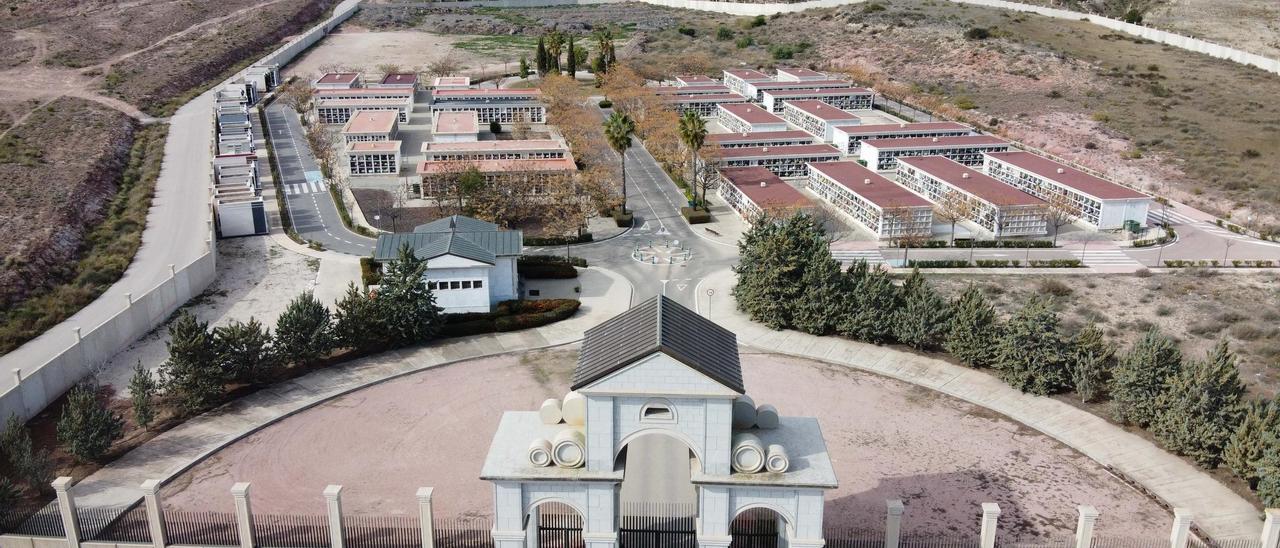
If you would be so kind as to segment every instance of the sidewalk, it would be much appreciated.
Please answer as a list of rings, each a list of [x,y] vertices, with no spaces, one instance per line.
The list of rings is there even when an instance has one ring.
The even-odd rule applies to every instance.
[[[750,320],[737,310],[730,291],[734,283],[734,275],[728,269],[708,276],[697,298],[697,311],[737,334],[739,343],[769,352],[825,361],[861,369],[925,387],[991,409],[1059,441],[1142,486],[1172,507],[1189,509],[1197,526],[1216,538],[1257,537],[1261,532],[1260,510],[1197,467],[1165,451],[1145,439],[1088,412],[1052,399],[1020,393],[986,372],[903,351],[832,337],[818,337],[795,331],[774,331]]]
[[[581,340],[584,331],[630,308],[631,286],[622,276],[607,270],[591,268],[582,270],[579,278],[583,287],[580,311],[570,319],[534,329],[444,340],[413,348],[393,350],[315,372],[262,390],[195,418],[164,433],[83,480],[73,488],[77,504],[83,507],[125,507],[141,499],[140,483],[149,479],[168,480],[225,446],[273,422],[339,395],[398,376],[462,360],[497,354],[561,345]]]

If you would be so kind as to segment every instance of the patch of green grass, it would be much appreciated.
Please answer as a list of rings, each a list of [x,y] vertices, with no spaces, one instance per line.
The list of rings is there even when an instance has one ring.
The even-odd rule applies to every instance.
[[[489,35],[470,38],[454,43],[453,47],[481,55],[496,55],[517,52],[530,52],[536,47],[537,41],[536,37],[516,35]]]
[[[74,276],[71,280],[31,297],[0,316],[0,353],[8,352],[64,320],[95,299],[123,275],[140,246],[147,215],[163,159],[168,125],[158,124],[136,131],[129,160],[120,177],[119,190],[107,210],[107,217],[86,236],[79,254],[81,258],[74,266]]]

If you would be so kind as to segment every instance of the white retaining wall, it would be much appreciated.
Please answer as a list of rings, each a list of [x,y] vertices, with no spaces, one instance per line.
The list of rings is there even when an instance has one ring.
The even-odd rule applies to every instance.
[[[127,301],[121,303],[121,310],[109,319],[68,341],[68,347],[42,364],[30,364],[22,369],[20,378],[0,380],[4,391],[0,393],[0,421],[13,414],[25,420],[34,416],[101,365],[143,335],[156,328],[182,305],[205,290],[216,276],[216,237],[211,230],[207,240],[205,252],[189,264],[174,268],[167,279],[143,295],[134,295]],[[258,64],[285,65],[356,12],[360,0],[346,0],[336,6],[331,17],[264,57]],[[211,164],[207,161],[193,167],[201,171],[192,173],[192,180],[207,187],[213,176]],[[242,72],[223,83],[216,85],[214,90],[243,76]],[[210,144],[214,141],[213,125],[211,120],[208,125]],[[203,199],[208,202],[212,194],[207,189]],[[194,101],[207,100],[207,93]]]

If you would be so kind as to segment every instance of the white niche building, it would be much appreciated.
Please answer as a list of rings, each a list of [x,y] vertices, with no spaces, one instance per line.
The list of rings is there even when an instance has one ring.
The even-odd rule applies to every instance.
[[[823,547],[824,490],[838,486],[817,420],[810,417],[779,417],[775,428],[735,429],[735,406],[749,400],[745,395],[735,334],[664,297],[655,297],[587,331],[571,388],[586,401],[583,425],[545,424],[538,411],[505,411],[483,466],[480,478],[494,483],[494,539],[496,548],[537,548],[538,506],[548,502],[567,505],[583,518],[582,538],[587,548],[618,547],[619,495],[626,464],[625,450],[632,441],[645,436],[664,436],[689,447],[690,477],[697,494],[696,540],[699,548],[727,548],[733,540],[729,523],[746,510],[765,508],[778,515],[780,546],[795,548]],[[756,436],[763,445],[785,447],[791,463],[780,472],[743,473],[733,469],[735,443],[743,433]],[[537,466],[532,463],[530,446],[565,433],[568,428],[581,432],[584,467]]]

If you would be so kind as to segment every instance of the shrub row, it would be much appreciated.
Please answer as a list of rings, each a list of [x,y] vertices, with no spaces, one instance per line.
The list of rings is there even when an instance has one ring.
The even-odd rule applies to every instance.
[[[1220,261],[1216,260],[1164,260],[1165,267],[1172,268],[1213,267],[1222,266]],[[1231,262],[1233,267],[1244,268],[1270,268],[1275,267],[1275,262],[1271,260],[1232,260]]]
[[[960,248],[1049,248],[1054,247],[1053,242],[1048,240],[975,240],[957,239],[955,242],[955,247]]]
[[[585,258],[573,256],[568,257],[557,255],[526,255],[519,258],[520,262],[531,264],[559,264],[566,263],[576,267],[585,268],[589,266]]]
[[[613,211],[612,216],[615,221],[617,227],[623,228],[632,226],[634,214],[629,211],[624,211],[620,208],[618,208]]]
[[[584,233],[574,237],[524,237],[524,245],[533,247],[552,246],[586,243],[593,241],[593,235],[590,233]]]
[[[1017,268],[1022,266],[1019,260],[990,260],[980,259],[972,263],[963,259],[940,259],[936,260],[908,260],[908,266],[914,268],[967,268],[975,265],[982,268]],[[1029,260],[1027,267],[1054,268],[1071,268],[1082,267],[1080,259],[1049,259],[1047,260]]]
[[[970,261],[962,259],[939,259],[935,260],[909,260],[907,265],[913,268],[965,268],[970,266]]]
[[[438,334],[442,337],[468,336],[487,333],[512,331],[545,325],[569,318],[579,309],[580,301],[572,299],[551,299],[547,300],[527,301],[516,300],[500,302],[491,313],[446,314],[444,324]]]
[[[547,255],[532,255],[518,259],[517,264],[518,274],[522,277],[529,279],[570,279],[578,276],[575,266],[587,267],[586,260],[578,257],[569,258]]]

